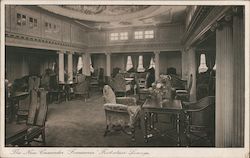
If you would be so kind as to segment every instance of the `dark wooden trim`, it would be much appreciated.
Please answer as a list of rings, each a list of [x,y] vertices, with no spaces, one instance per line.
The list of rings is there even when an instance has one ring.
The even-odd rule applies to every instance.
[[[202,11],[202,8],[197,10],[198,11],[194,13],[197,14],[202,14],[193,16],[196,18],[192,23],[185,33],[183,37],[182,42],[186,48],[190,47],[193,44],[204,34],[209,30],[212,24],[221,19],[224,15],[231,7],[229,6],[218,6],[210,8],[211,9],[207,8],[210,6],[204,6],[203,9],[205,11]]]

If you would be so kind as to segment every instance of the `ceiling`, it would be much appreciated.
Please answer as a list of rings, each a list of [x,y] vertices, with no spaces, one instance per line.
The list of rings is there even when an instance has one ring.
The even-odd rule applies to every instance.
[[[115,28],[135,26],[140,26],[157,25],[173,23],[184,22],[186,6],[177,6],[155,5],[40,5],[39,7],[44,9],[50,12],[60,15],[74,19],[76,22],[86,27],[93,29],[111,28]]]

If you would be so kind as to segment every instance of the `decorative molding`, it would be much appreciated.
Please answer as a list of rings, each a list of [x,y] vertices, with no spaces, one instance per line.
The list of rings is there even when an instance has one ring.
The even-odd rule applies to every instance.
[[[158,51],[181,51],[182,49],[182,47],[180,43],[145,43],[141,44],[139,43],[135,43],[137,44],[132,44],[108,45],[102,45],[88,48],[87,51],[91,53],[101,53],[105,51],[118,53],[121,52],[152,52],[157,50]]]
[[[86,49],[86,44],[80,44],[64,42],[50,39],[38,37],[30,36],[27,35],[14,33],[10,32],[6,32],[5,34],[6,40],[6,45],[17,46],[31,48],[45,49],[60,50],[78,51],[80,50],[81,51]]]
[[[203,18],[202,22],[199,24],[197,28],[194,25],[192,31],[188,32],[186,30],[186,33],[184,34],[182,42],[185,44],[185,47],[191,46],[193,44],[204,34],[208,31],[215,22],[219,20],[223,17],[224,17],[226,12],[232,7],[228,6],[224,6],[222,7],[220,6],[216,7],[218,6],[214,7],[210,10],[208,12],[204,12],[204,15],[199,17],[196,21],[200,20],[200,18]]]

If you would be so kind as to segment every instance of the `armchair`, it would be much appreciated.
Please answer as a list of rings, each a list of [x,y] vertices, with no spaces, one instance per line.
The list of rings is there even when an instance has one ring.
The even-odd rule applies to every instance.
[[[112,79],[110,85],[112,87],[114,91],[117,95],[120,94],[124,94],[124,96],[126,96],[128,92],[129,91],[131,90],[131,86],[130,84],[126,84],[126,81],[124,77],[121,73],[119,73],[115,76],[116,77]]]
[[[203,98],[196,102],[183,102],[183,105],[184,113],[186,117],[185,123],[186,123],[185,133],[188,141],[188,146],[189,146],[194,142],[196,142],[202,139],[208,140],[212,145],[213,146],[214,145],[215,121],[215,97],[213,96],[208,96],[204,98]]]
[[[193,81],[193,77],[191,73],[190,75],[188,87],[187,89],[176,89],[175,94],[176,92],[176,99],[182,100],[185,101],[189,101],[190,93],[192,86]]]
[[[117,130],[121,130],[132,137],[132,141],[135,141],[135,127],[136,123],[140,123],[139,118],[139,114],[141,109],[140,106],[136,106],[136,99],[132,97],[116,97],[113,91],[110,86],[106,85],[105,85],[103,89],[103,93],[104,99],[105,102],[104,107],[106,118],[106,129],[104,135],[105,136],[114,129]]]
[[[90,78],[86,77],[85,77],[81,74],[82,75],[78,75],[77,78],[77,83],[74,87],[74,95],[78,95],[83,96],[85,97],[85,101],[86,100],[86,96],[89,97],[89,92],[90,82]]]

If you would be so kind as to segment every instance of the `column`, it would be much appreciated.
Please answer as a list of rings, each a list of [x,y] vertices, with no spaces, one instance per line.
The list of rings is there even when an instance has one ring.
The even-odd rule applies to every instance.
[[[59,58],[59,65],[58,63],[59,71],[59,82],[62,82],[63,84],[64,80],[64,53],[61,51],[58,52]]]
[[[106,76],[110,77],[111,75],[111,53],[105,53],[106,55]]]
[[[190,90],[190,101],[196,101],[196,77],[197,67],[196,60],[195,49],[193,48],[189,48],[188,51],[188,55],[187,53],[188,59],[187,57],[188,61],[188,65],[187,63],[188,66],[187,66],[189,70],[188,71],[188,75],[187,80],[188,78],[188,85],[190,82],[190,75],[192,74],[193,81],[192,82],[192,86]]]
[[[68,81],[73,81],[73,52],[69,52],[68,55],[68,77],[69,75]]]
[[[188,78],[188,74],[187,69],[188,71],[187,67],[188,69],[188,57],[187,59],[188,55],[187,57],[187,52],[183,49],[181,53],[182,61],[182,78],[183,80],[187,80]]]
[[[241,7],[237,7],[233,9],[235,14],[233,17],[233,44],[234,58],[233,56],[234,62],[234,76],[233,74],[234,79],[233,90],[234,95],[233,106],[233,120],[233,137],[234,135],[233,142],[233,146],[240,147],[244,147],[244,124],[245,124],[244,120],[245,114],[244,116],[245,110],[244,112],[245,106],[245,72],[244,51],[245,53],[244,46],[245,48],[244,41],[244,25],[242,12],[242,8]]]
[[[155,80],[157,81],[159,79],[160,73],[159,71],[160,67],[160,62],[159,57],[160,51],[154,51],[155,59]]]
[[[233,127],[233,116],[233,104],[234,90],[233,85],[234,65],[233,42],[233,37],[232,26],[228,23],[222,22],[216,31],[216,109],[215,107],[216,115],[216,128],[215,126],[216,147],[232,147]]]
[[[90,70],[90,54],[89,53],[86,53],[82,54],[83,65],[82,72],[84,75],[89,76],[91,75]]]

